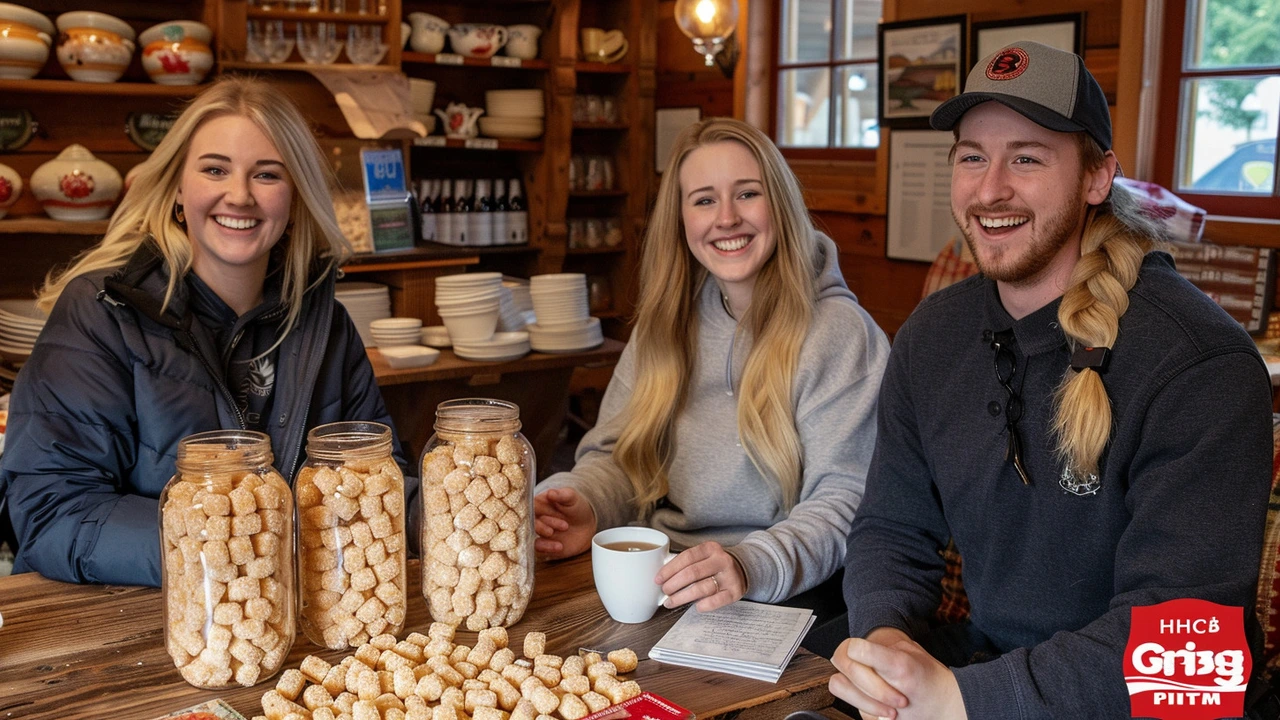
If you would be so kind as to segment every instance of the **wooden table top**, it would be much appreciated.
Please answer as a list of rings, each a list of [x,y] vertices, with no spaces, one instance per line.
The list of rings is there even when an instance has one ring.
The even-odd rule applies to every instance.
[[[153,588],[63,584],[28,573],[0,579],[0,610],[4,623],[0,631],[0,720],[50,718],[88,720],[95,718],[146,720],[220,697],[247,717],[261,713],[260,697],[275,685],[275,678],[252,687],[213,691],[200,690],[184,683],[164,649],[161,592]],[[797,709],[822,709],[833,703],[826,684],[833,669],[828,661],[800,649],[777,684],[658,663],[644,658],[631,677],[643,687],[695,712],[699,719],[731,716],[741,720],[776,720]],[[594,591],[589,554],[570,560],[538,565],[533,599],[523,619],[509,630],[512,646],[518,649],[526,632],[541,631],[548,635],[547,652],[568,656],[581,647],[609,650],[630,646],[642,659],[682,612],[661,610],[647,624],[627,625],[611,621]],[[284,668],[296,668],[308,653],[336,662],[349,652],[320,650],[299,634]],[[426,630],[430,619],[420,591],[411,592],[406,632]],[[420,588],[418,562],[410,561],[410,588]],[[457,643],[474,644],[475,634],[459,631]]]
[[[442,349],[440,358],[431,365],[419,368],[392,369],[376,348],[369,348],[367,352],[379,385],[386,386],[427,381],[447,380],[482,375],[495,375],[615,363],[620,356],[626,344],[610,338],[605,338],[603,344],[592,349],[562,353],[547,353],[533,352],[515,360],[496,362],[473,361],[460,358],[448,349]]]

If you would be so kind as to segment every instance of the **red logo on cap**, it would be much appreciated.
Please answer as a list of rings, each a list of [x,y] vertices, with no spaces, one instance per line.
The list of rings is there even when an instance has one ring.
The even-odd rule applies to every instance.
[[[1253,664],[1244,633],[1244,610],[1197,599],[1178,599],[1151,606],[1132,606],[1130,634],[1123,663],[1133,716],[1171,720],[1208,720],[1242,716],[1245,691]]]
[[[996,81],[1010,80],[1016,78],[1026,70],[1029,64],[1029,55],[1019,47],[1011,47],[1002,51],[991,60],[986,70],[986,74],[989,79]]]

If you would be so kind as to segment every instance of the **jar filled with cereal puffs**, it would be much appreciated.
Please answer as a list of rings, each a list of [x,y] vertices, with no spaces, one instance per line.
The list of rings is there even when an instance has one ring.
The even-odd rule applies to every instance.
[[[290,488],[274,468],[270,440],[264,433],[241,430],[220,430],[190,435],[179,442],[175,477],[167,484],[159,500],[162,543],[162,582],[165,599],[166,648],[185,680],[195,687],[211,689],[253,685],[277,673],[293,644],[295,623],[293,517]]]
[[[521,619],[532,594],[534,570],[532,488],[536,478],[534,452],[520,431],[519,408],[513,403],[490,399],[458,399],[439,404],[433,434],[423,454],[421,466],[423,513],[421,546],[423,595],[434,620],[477,631],[490,627],[510,626]]]
[[[393,457],[391,428],[374,422],[338,422],[315,427],[308,435],[307,458],[294,482],[298,512],[300,624],[305,635],[317,645],[333,649],[358,647],[381,633],[400,634],[406,617],[406,523],[404,477]]]

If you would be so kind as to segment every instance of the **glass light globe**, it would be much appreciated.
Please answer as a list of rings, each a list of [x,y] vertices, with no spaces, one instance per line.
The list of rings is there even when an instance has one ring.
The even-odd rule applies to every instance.
[[[714,56],[722,50],[727,39],[736,29],[739,11],[737,0],[677,0],[674,12],[676,21],[682,32],[692,39],[696,51],[703,55],[707,66],[714,65]]]

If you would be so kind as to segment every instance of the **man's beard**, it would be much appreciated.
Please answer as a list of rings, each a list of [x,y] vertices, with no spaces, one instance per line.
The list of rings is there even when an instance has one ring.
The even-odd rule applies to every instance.
[[[1045,219],[1042,227],[1036,221],[1038,216],[1012,208],[999,206],[989,208],[977,205],[968,208],[964,217],[955,219],[963,234],[980,272],[988,278],[1015,286],[1033,284],[1051,263],[1061,250],[1074,236],[1086,210],[1081,190],[1077,189],[1070,201],[1056,214]],[[970,233],[970,225],[962,220],[978,224],[973,215],[1012,213],[1026,214],[1030,218],[1026,224],[1035,226],[1027,245],[1001,248],[993,258],[985,258],[979,251],[979,244]]]

